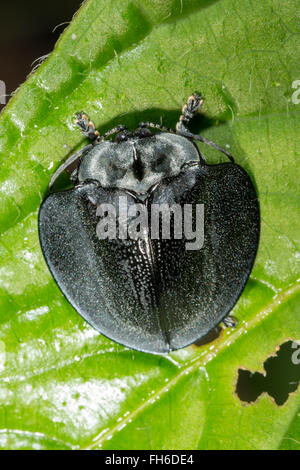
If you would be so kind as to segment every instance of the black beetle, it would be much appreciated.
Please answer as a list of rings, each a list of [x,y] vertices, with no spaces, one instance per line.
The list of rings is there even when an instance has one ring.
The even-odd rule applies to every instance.
[[[119,126],[101,136],[87,116],[81,113],[77,115],[76,124],[92,142],[67,160],[55,173],[50,182],[50,188],[62,172],[76,167],[71,176],[74,188],[49,194],[42,203],[39,214],[39,235],[44,257],[55,280],[70,303],[98,332],[128,347],[149,353],[164,353],[184,347],[201,338],[221,322],[230,324],[230,318],[225,318],[238,300],[252,269],[259,241],[260,221],[259,205],[254,187],[246,171],[236,164],[228,152],[212,142],[188,131],[186,125],[203,102],[195,93],[184,106],[175,131],[149,122],[141,123],[135,131],[129,131],[123,126]],[[179,225],[175,220],[173,206],[179,208],[196,207],[204,208],[204,221],[202,241],[197,248],[187,249],[188,235],[182,233],[185,222],[179,217]],[[163,211],[159,213],[159,229],[152,233],[147,224],[142,227],[141,220],[150,222],[149,209],[162,204],[171,208],[169,215],[169,233],[165,235],[162,227]],[[211,165],[206,163],[194,140],[209,144],[226,154],[232,162]],[[195,233],[197,211],[193,211],[190,220],[193,237]],[[122,219],[120,201],[126,201],[127,219]],[[135,224],[135,236],[128,237],[129,222]],[[114,224],[114,237],[102,236]],[[103,140],[114,133],[116,137],[114,142]],[[113,216],[108,217],[110,207],[115,210]],[[153,134],[149,128],[157,128],[160,132]],[[140,207],[129,216],[131,207]],[[181,237],[174,232],[176,227],[181,230]],[[144,219],[139,218],[144,209]],[[124,233],[124,220],[127,224]]]

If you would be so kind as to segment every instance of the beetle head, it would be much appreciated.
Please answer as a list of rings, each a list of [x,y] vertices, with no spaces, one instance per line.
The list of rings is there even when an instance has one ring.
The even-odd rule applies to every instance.
[[[123,129],[119,132],[117,134],[115,138],[115,142],[119,143],[130,140],[135,141],[142,138],[149,137],[153,135],[151,131],[146,128],[140,127],[132,131],[128,131],[127,129]]]

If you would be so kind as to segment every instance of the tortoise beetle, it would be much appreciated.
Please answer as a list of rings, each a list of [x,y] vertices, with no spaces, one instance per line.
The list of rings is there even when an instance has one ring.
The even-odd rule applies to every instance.
[[[246,171],[236,164],[229,152],[210,141],[188,131],[187,124],[204,101],[196,93],[188,98],[175,130],[145,121],[133,132],[122,126],[115,127],[102,136],[85,114],[77,113],[76,124],[91,142],[61,165],[51,179],[50,189],[64,170],[75,168],[71,175],[72,189],[50,193],[44,200],[39,210],[39,237],[44,256],[50,270],[61,291],[79,314],[100,333],[130,348],[150,353],[159,354],[182,348],[202,338],[222,321],[230,325],[230,317],[226,318],[237,301],[249,277],[255,258],[259,241],[260,219],[259,205],[255,189]],[[187,224],[180,213],[176,223],[174,207],[178,209],[199,208],[202,215],[202,228],[196,248],[187,249],[187,242],[192,239],[183,230]],[[211,165],[207,164],[195,141],[203,142],[221,151],[229,158],[231,162]],[[158,215],[159,229],[148,228],[153,207],[169,207],[169,231],[165,237],[162,211]],[[190,214],[190,233],[195,237],[198,212]],[[130,222],[135,229],[135,236],[128,236]],[[116,133],[114,141],[104,139]],[[155,134],[150,129],[158,129]]]

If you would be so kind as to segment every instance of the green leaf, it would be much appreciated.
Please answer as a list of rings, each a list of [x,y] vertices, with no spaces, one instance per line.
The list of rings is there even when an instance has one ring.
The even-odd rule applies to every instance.
[[[0,258],[0,447],[16,449],[251,449],[300,448],[299,423],[300,394],[296,392],[280,407],[266,393],[250,404],[242,402],[235,392],[239,367],[262,372],[264,362],[286,339],[299,340],[300,323],[299,314],[299,165],[296,159],[300,141],[300,106],[292,102],[292,82],[299,78],[299,26],[296,0],[245,0],[242,5],[239,0],[164,0],[122,1],[90,0],[85,2],[47,60],[32,74],[9,102],[0,118],[0,223],[1,235]],[[152,120],[174,126],[185,98],[196,89],[205,97],[202,118],[196,120],[197,132],[228,148],[253,179],[259,195],[262,219],[259,251],[250,281],[232,313],[240,320],[237,329],[224,330],[216,340],[203,346],[194,345],[163,357],[131,351],[99,335],[79,317],[60,293],[44,262],[38,241],[37,214],[52,174],[65,158],[85,143],[73,124],[74,112],[84,110],[103,132],[120,123],[134,127],[141,120]],[[210,163],[222,159],[214,150],[201,146]]]

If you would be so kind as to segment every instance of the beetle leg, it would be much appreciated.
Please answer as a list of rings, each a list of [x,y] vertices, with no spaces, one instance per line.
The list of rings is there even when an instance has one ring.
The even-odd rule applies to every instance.
[[[50,191],[55,182],[62,172],[71,168],[75,163],[76,167],[78,163],[77,161],[85,152],[93,147],[93,144],[89,144],[71,156],[61,165],[59,167],[55,172],[53,175],[49,184]]]
[[[187,131],[187,130],[186,126],[203,103],[203,99],[200,98],[198,94],[195,93],[189,97],[187,101],[188,102],[184,104],[182,108],[182,113],[176,125],[176,131],[180,132],[181,131]]]
[[[89,138],[90,140],[95,141],[100,139],[100,134],[95,128],[95,126],[93,122],[89,120],[88,116],[82,113],[76,113],[76,116],[75,123],[85,136]]]
[[[77,165],[75,169],[74,169],[70,175],[70,180],[74,185],[76,181],[77,181],[78,175],[78,168]]]
[[[237,326],[238,322],[236,318],[232,316],[228,316],[224,318],[222,322],[226,328],[230,328],[228,327],[235,328]]]

